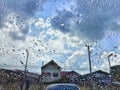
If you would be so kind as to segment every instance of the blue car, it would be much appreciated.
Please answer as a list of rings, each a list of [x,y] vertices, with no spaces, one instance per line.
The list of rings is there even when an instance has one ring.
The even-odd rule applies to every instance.
[[[64,83],[60,84],[52,84],[47,87],[46,90],[80,90],[80,88],[75,84],[69,84]]]

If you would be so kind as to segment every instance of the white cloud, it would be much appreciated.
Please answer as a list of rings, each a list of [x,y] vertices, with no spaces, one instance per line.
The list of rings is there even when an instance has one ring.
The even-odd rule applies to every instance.
[[[35,25],[40,28],[47,28],[51,26],[50,22],[50,18],[47,18],[46,20],[42,18],[38,18],[38,19],[34,21]]]
[[[34,36],[34,37],[29,34],[31,33],[30,31],[27,35],[25,40],[11,40],[13,39],[9,36],[9,32],[13,31],[14,32],[18,32],[18,34],[21,34],[20,30],[19,32],[19,27],[16,23],[16,20],[14,20],[12,24],[8,21],[9,22],[5,22],[5,26],[0,31],[1,40],[0,41],[1,42],[0,45],[2,50],[0,50],[0,62],[3,67],[5,67],[4,64],[6,64],[6,67],[15,66],[16,68],[20,68],[23,69],[23,65],[20,64],[20,60],[22,60],[25,64],[26,57],[26,53],[25,49],[28,49],[29,51],[29,68],[32,72],[35,69],[40,71],[41,63],[43,60],[45,63],[56,57],[63,59],[63,57],[65,57],[63,61],[65,62],[66,68],[69,68],[71,66],[72,68],[85,69],[85,70],[79,72],[83,74],[89,72],[87,50],[88,49],[84,46],[86,42],[86,39],[80,37],[74,36],[72,36],[66,33],[66,34],[52,28],[49,19],[40,18],[38,19],[30,19],[32,20],[28,21],[29,25],[33,24],[34,23],[36,27],[40,30],[37,36]],[[91,50],[93,51],[92,53],[96,52],[100,53],[102,64],[100,63],[94,63],[92,67],[92,68],[96,70],[97,69],[108,70],[108,66],[107,55],[110,53],[114,53],[116,52],[108,51],[109,52],[103,51],[109,46],[109,41],[112,42],[110,43],[114,42],[109,40],[108,43],[108,45],[105,45],[106,41],[106,37],[102,40],[98,42],[100,43],[93,43],[92,46],[93,46]],[[118,54],[117,53],[117,57],[113,58],[113,60],[111,59],[112,66],[113,65],[120,64],[120,55]],[[95,60],[97,60],[98,56],[94,56]],[[98,48],[99,44],[102,48]],[[60,63],[58,60],[58,64]],[[115,39],[110,38],[113,40]],[[119,46],[118,50],[120,48]]]
[[[64,45],[66,44],[67,45],[70,47],[76,47],[76,49],[78,45],[82,44],[82,41],[79,42],[79,41],[78,37],[71,37],[70,35],[61,33],[61,32],[50,27],[50,22],[44,19],[40,18],[38,20],[32,19],[29,21],[28,21],[30,25],[36,21],[35,25],[37,26],[38,24],[38,28],[42,28],[44,29],[46,26],[47,30],[43,30],[40,32],[39,36],[35,37],[34,37],[29,34],[27,36],[25,40],[11,40],[13,39],[9,36],[9,32],[17,32],[19,34],[21,33],[19,29],[19,27],[16,23],[16,20],[13,21],[13,23],[7,22],[5,22],[5,25],[0,32],[1,38],[1,44],[0,44],[4,49],[0,51],[1,56],[1,60],[0,62],[3,68],[4,67],[11,68],[12,70],[15,66],[15,68],[23,69],[24,66],[19,62],[22,61],[25,65],[26,55],[26,51],[24,50],[28,49],[29,53],[29,60],[28,64],[29,68],[32,67],[33,67],[33,69],[39,65],[37,64],[43,62],[41,61],[47,62],[52,59],[55,59],[52,57],[60,57],[59,53],[63,53],[66,54],[71,53],[74,51],[69,48],[67,50]],[[47,38],[49,34],[50,38]],[[53,39],[56,37],[58,39]],[[54,51],[55,49],[55,52],[50,52],[53,51]],[[46,38],[48,39],[46,42]],[[15,16],[14,13],[13,16]],[[30,31],[29,33],[31,33]],[[76,44],[77,43],[79,44]],[[4,65],[5,64],[5,66]]]
[[[78,62],[79,63],[84,60],[81,59],[86,55],[86,51],[85,51],[85,48],[83,48],[79,50],[74,51],[73,54],[70,57],[68,57],[67,61],[66,61],[66,65],[69,67],[69,66],[72,66],[75,65],[76,62]],[[81,61],[80,60],[81,60]],[[78,61],[79,61],[79,62]],[[81,63],[82,64],[82,63]]]

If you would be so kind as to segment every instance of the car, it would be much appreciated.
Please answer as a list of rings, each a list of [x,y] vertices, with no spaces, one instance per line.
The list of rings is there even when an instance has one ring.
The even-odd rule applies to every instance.
[[[46,90],[80,90],[80,88],[75,84],[64,83],[61,83],[57,84],[52,84],[47,87]]]

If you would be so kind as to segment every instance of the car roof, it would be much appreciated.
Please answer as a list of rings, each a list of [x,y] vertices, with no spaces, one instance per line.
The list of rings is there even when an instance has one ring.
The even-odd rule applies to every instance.
[[[63,83],[59,83],[61,84],[52,84],[48,86],[46,90],[80,90],[80,88],[75,84]]]

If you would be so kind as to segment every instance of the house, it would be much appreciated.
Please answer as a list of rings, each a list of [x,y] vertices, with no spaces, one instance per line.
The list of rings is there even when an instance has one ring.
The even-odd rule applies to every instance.
[[[24,81],[25,73],[25,71],[16,69],[14,70],[4,69],[0,69],[0,83],[5,82],[12,82],[12,83]],[[40,75],[30,72],[26,72],[26,75],[30,82],[31,83],[38,83],[40,80]]]
[[[92,84],[97,85],[108,85],[112,82],[112,78],[110,74],[101,70],[100,70],[87,74],[83,75],[82,83],[83,81],[85,85],[92,85],[90,84],[94,85]]]
[[[31,83],[38,83],[40,78],[40,75],[35,73],[30,72],[26,72],[26,75],[30,82]],[[25,71],[21,70],[19,70],[15,69],[15,72],[20,74],[24,75]]]
[[[0,83],[3,82],[10,82],[14,83],[19,81],[19,80],[23,75],[19,73],[16,73],[15,70],[4,69],[0,69]]]
[[[41,71],[43,80],[41,81],[46,82],[53,82],[57,80],[61,79],[61,67],[53,60],[51,60],[51,61],[41,67]]]
[[[110,68],[110,72],[115,82],[116,81],[120,81],[120,65],[116,65],[111,67]]]
[[[66,77],[68,75],[69,71],[61,71],[61,77]]]
[[[75,71],[71,71],[67,73],[69,74],[66,76],[70,78],[74,77],[75,78],[80,76],[80,74]]]
[[[68,79],[69,83],[76,83],[77,84],[81,82],[79,82],[82,77],[82,75],[81,75],[75,71],[62,71],[61,73],[61,77],[66,77]]]

